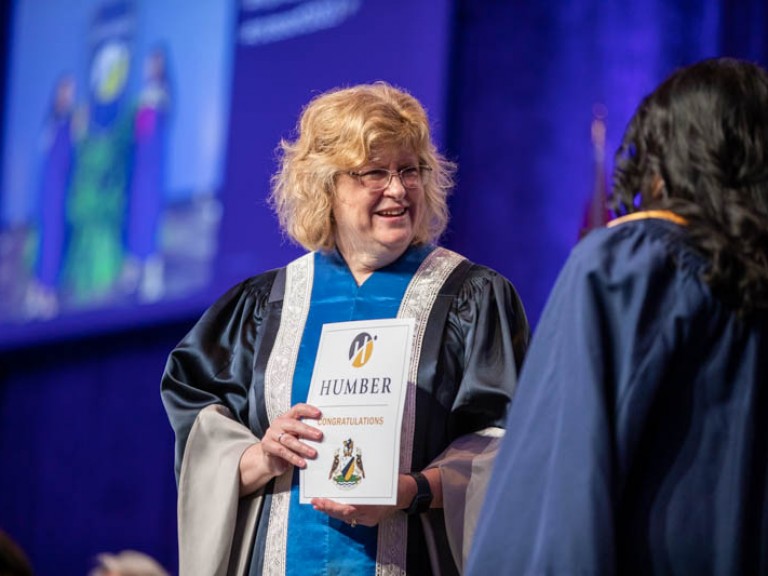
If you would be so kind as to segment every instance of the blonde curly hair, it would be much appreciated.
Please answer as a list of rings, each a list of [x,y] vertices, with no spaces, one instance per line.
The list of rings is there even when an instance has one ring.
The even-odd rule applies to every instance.
[[[279,145],[280,167],[272,179],[270,202],[277,215],[283,231],[294,241],[309,250],[329,250],[335,247],[336,226],[332,214],[333,200],[336,188],[336,177],[341,173],[361,167],[381,149],[396,148],[412,151],[418,158],[420,164],[431,168],[431,173],[424,186],[425,217],[415,233],[413,244],[435,243],[447,227],[448,219],[447,197],[452,188],[455,165],[444,158],[432,142],[427,114],[422,105],[410,94],[385,82],[329,90],[313,98],[302,111],[297,127],[298,137],[292,141],[284,139]]]

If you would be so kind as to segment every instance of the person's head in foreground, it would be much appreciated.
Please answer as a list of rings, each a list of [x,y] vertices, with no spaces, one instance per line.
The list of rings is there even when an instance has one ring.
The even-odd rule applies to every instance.
[[[31,564],[25,553],[17,542],[8,534],[0,529],[0,576],[33,576],[33,569]]]
[[[706,279],[718,296],[743,312],[768,308],[766,247],[768,243],[768,73],[756,64],[727,58],[705,60],[675,72],[642,102],[629,125],[618,153],[614,181],[614,197],[620,213],[656,209],[670,210],[685,218],[692,243],[712,262]]]
[[[125,550],[116,554],[102,553],[97,558],[97,566],[90,572],[90,576],[168,576],[168,572],[155,560],[144,553],[132,550]]]

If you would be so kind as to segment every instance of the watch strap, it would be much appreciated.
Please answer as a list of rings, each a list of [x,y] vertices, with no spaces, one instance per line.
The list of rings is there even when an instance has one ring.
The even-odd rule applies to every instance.
[[[426,513],[429,510],[433,497],[430,484],[427,478],[420,472],[412,472],[408,474],[416,480],[417,488],[417,492],[409,506],[403,511],[409,515]]]

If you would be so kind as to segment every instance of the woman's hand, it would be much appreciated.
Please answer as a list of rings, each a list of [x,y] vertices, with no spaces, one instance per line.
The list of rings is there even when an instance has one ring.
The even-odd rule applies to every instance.
[[[319,419],[322,415],[318,408],[302,403],[295,405],[287,412],[277,417],[267,430],[261,442],[263,452],[266,458],[278,461],[277,467],[283,466],[283,473],[290,464],[302,468],[306,467],[306,459],[314,459],[317,455],[317,451],[300,440],[305,439],[320,441],[323,435],[321,431],[302,422],[302,418]]]
[[[240,495],[246,495],[265,485],[269,480],[286,472],[292,465],[301,468],[306,468],[306,460],[315,458],[317,454],[316,450],[305,443],[301,439],[317,441],[323,439],[321,431],[302,422],[303,418],[320,419],[321,413],[319,409],[310,405],[299,403],[283,414],[277,417],[266,431],[261,441],[250,446],[243,454],[240,461]]]
[[[366,526],[377,526],[382,520],[391,515],[398,509],[394,506],[374,505],[356,505],[342,504],[326,498],[313,498],[311,502],[315,510],[325,513],[331,517],[347,523],[354,527],[359,524]]]
[[[417,492],[416,482],[412,476],[400,474],[398,478],[398,491],[397,502],[394,506],[374,505],[358,505],[342,504],[326,498],[315,498],[310,501],[314,509],[325,513],[334,518],[348,523],[353,526],[357,525],[374,526],[400,509],[408,508]],[[430,484],[433,495],[432,507],[442,507],[442,489],[440,475],[438,468],[433,468],[423,472]]]

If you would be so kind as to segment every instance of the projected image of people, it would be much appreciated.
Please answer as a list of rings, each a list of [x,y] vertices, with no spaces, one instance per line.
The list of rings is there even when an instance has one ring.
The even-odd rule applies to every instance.
[[[190,8],[181,0],[158,3],[145,0],[92,0],[44,11],[25,8],[34,0],[22,0],[9,45],[10,62],[0,190],[0,315],[0,341],[13,345],[22,340],[55,337],[68,331],[91,330],[90,315],[98,313],[108,327],[181,310],[210,289],[217,255],[229,121],[232,32],[225,17],[231,10],[225,3],[203,3]],[[182,33],[189,21],[181,23],[174,17],[183,6],[191,19],[212,24],[193,39]]]

